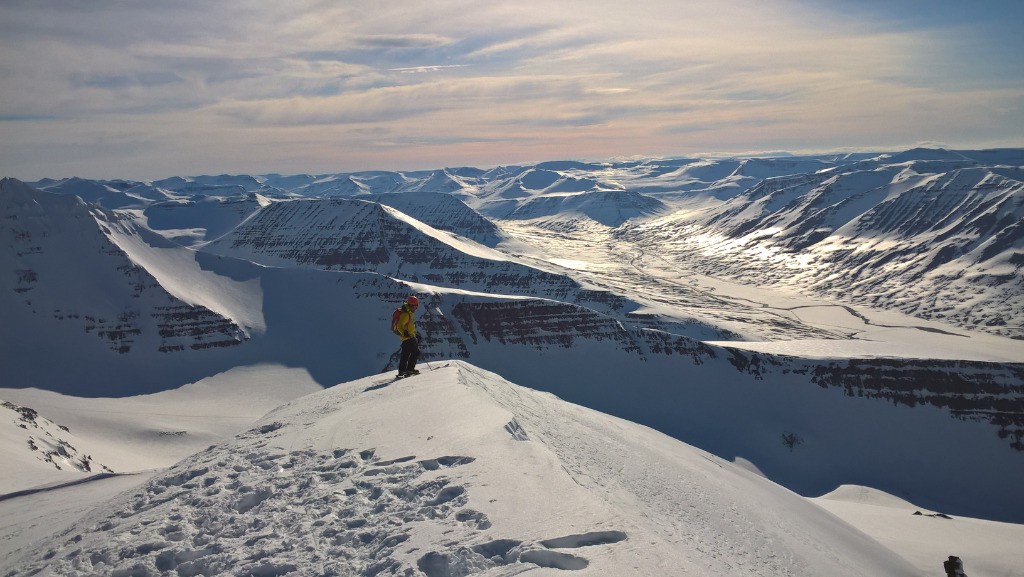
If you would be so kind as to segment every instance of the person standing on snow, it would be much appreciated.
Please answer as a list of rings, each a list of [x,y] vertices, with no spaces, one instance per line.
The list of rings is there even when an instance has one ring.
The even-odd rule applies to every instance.
[[[394,331],[401,339],[401,353],[398,368],[398,378],[406,377],[419,374],[419,371],[415,369],[416,363],[420,353],[419,348],[419,339],[413,318],[414,313],[420,303],[416,296],[410,296],[402,306],[394,326]]]

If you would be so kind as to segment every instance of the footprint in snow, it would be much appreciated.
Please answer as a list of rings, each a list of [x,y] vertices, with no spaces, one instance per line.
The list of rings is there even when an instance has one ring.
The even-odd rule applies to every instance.
[[[195,575],[204,574],[274,575],[311,570],[327,574],[368,576],[415,570],[403,564],[391,555],[411,538],[412,523],[427,522],[464,527],[473,522],[479,530],[489,525],[485,515],[464,508],[469,498],[467,489],[444,475],[446,471],[474,463],[474,457],[451,455],[419,459],[414,455],[382,460],[374,449],[297,450],[286,453],[262,448],[262,436],[274,434],[283,427],[274,422],[242,433],[253,441],[248,452],[204,451],[188,459],[143,486],[121,506],[69,535],[70,554],[44,551],[9,573],[12,577],[43,572],[72,576],[103,574],[154,576],[165,574]]]
[[[526,564],[562,570],[582,570],[590,565],[586,558],[561,551],[555,549],[574,549],[618,543],[629,538],[623,531],[596,531],[549,539],[531,545],[515,539],[503,539],[446,552],[432,551],[419,558],[416,566],[429,577],[446,577],[452,575],[465,575],[485,571],[495,567],[517,564]]]

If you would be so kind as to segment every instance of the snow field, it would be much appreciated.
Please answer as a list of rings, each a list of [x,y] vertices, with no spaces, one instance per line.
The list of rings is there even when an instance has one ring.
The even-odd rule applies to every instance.
[[[891,552],[813,504],[760,477],[645,428],[560,401],[552,395],[518,387],[493,374],[457,361],[394,383],[389,376],[369,377],[297,399],[275,410],[234,439],[191,456],[133,491],[108,501],[15,563],[8,575],[28,575],[40,569],[71,576],[101,573],[123,575],[199,574],[278,575],[512,575],[527,570],[554,575],[571,569],[581,575],[667,574],[916,575],[911,567]]]
[[[81,454],[90,455],[97,464],[92,472],[98,472],[101,464],[123,474],[167,467],[184,458],[244,429],[268,411],[293,398],[321,390],[306,370],[263,364],[236,368],[171,391],[121,398],[81,398],[35,389],[0,389],[0,398],[30,408],[45,407],[41,420],[50,423],[49,430],[54,437],[66,439]],[[8,493],[42,485],[69,482],[88,475],[76,470],[58,470],[42,463],[23,448],[25,429],[0,427],[4,439],[3,450],[12,459],[25,459],[22,466],[6,468],[1,478],[0,493]],[[23,433],[15,438],[8,438],[13,431]],[[67,427],[67,431],[57,429],[61,425]]]
[[[915,565],[923,575],[941,575],[941,562],[951,555],[959,556],[965,564],[965,572],[972,577],[1016,577],[1024,566],[1024,525],[961,517],[952,517],[920,508],[906,501],[867,487],[843,486],[812,501],[893,550]]]

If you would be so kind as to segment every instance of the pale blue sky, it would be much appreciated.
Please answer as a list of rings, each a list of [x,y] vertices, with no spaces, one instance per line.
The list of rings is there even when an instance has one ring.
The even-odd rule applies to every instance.
[[[970,2],[908,0],[642,1],[493,2],[444,0],[420,2],[113,1],[4,0],[0,2],[0,175],[28,179],[69,176],[147,178],[208,173],[315,173],[378,169],[415,169],[459,165],[489,166],[539,160],[691,155],[710,152],[892,150],[926,142],[961,148],[1024,146],[1024,2],[1001,0]]]

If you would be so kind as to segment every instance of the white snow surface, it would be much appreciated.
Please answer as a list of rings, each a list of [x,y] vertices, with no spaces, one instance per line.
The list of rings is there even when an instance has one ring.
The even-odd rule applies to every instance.
[[[129,225],[111,226],[108,237],[135,263],[143,267],[159,281],[161,286],[171,294],[189,304],[203,306],[234,321],[248,335],[266,332],[266,323],[263,314],[263,292],[258,280],[252,279],[241,281],[203,269],[197,260],[195,251],[172,243],[161,243],[143,229]]]
[[[647,428],[562,401],[552,395],[516,386],[490,372],[456,361],[422,366],[423,375],[401,381],[384,374],[342,384],[295,400],[270,412],[244,433],[187,458],[142,485],[102,503],[51,539],[7,554],[5,575],[179,574],[288,575],[512,575],[528,571],[539,576],[574,570],[581,575],[922,575],[911,563],[815,504],[751,472]],[[0,503],[5,514],[21,497]]]
[[[960,517],[951,517],[923,509],[896,497],[867,487],[844,485],[832,492],[811,500],[893,550],[918,567],[923,575],[940,575],[941,562],[953,553],[964,561],[966,573],[972,577],[1013,577],[1019,575],[1024,567],[1024,525]]]
[[[179,460],[244,429],[268,411],[286,401],[321,389],[306,370],[266,364],[236,367],[225,372],[175,389],[152,394],[117,398],[83,398],[36,389],[0,389],[0,400],[38,411],[37,421],[47,426],[35,434],[36,445],[55,444],[59,438],[76,449],[76,455],[89,455],[96,462],[118,473],[129,473],[170,466]],[[27,451],[24,437],[34,431],[18,427],[19,419],[5,411],[0,426],[1,449],[10,465],[0,476],[0,494],[28,490],[41,486],[78,482],[101,470],[96,466],[89,472],[66,466],[59,469],[43,459],[42,451]]]

